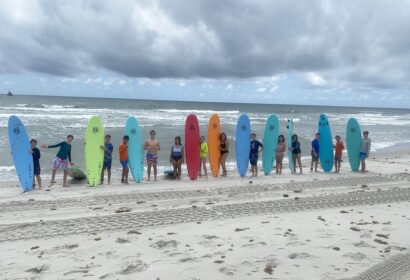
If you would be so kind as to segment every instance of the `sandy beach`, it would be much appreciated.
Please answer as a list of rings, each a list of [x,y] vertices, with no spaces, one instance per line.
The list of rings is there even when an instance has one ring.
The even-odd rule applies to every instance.
[[[2,182],[0,189],[0,241],[3,254],[0,258],[0,279],[327,279],[410,279],[410,258],[408,233],[410,229],[410,218],[408,210],[410,206],[410,155],[398,156],[379,156],[368,161],[369,172],[364,174],[350,172],[346,161],[340,174],[310,173],[306,167],[304,175],[292,175],[287,171],[282,175],[261,176],[257,178],[240,178],[233,174],[227,178],[173,181],[162,179],[156,182],[105,185],[91,188],[82,183],[73,184],[68,188],[61,188],[61,177],[51,191],[37,190],[23,195],[16,181]]]

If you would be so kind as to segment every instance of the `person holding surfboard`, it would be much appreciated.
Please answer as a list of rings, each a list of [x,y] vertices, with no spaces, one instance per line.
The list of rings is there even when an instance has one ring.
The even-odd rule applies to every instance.
[[[320,151],[319,138],[320,140],[320,133],[316,133],[315,137],[312,141],[311,144],[311,166],[310,171],[313,172],[313,165],[314,167],[314,171],[317,172],[318,172],[319,155]]]
[[[150,181],[151,169],[152,167],[154,171],[154,180],[157,181],[157,166],[158,152],[160,149],[160,145],[159,141],[154,138],[156,134],[155,130],[151,130],[150,133],[150,139],[145,141],[144,146],[144,150],[148,151],[147,152],[146,154],[147,168],[148,181]]]
[[[107,171],[107,180],[108,184],[110,184],[111,176],[112,156],[113,150],[113,146],[111,143],[111,135],[107,134],[104,139],[105,139],[105,141],[104,146],[100,147],[104,150],[104,157],[103,166],[101,174],[101,184],[103,184],[104,180],[104,173],[106,169]]]
[[[184,148],[181,142],[181,137],[177,136],[174,141],[174,145],[171,147],[170,160],[173,166],[173,174],[174,178],[180,180],[181,178],[181,167],[184,162]]]
[[[362,135],[363,135],[360,152],[361,166],[362,166],[361,171],[362,173],[367,172],[366,168],[366,164],[365,160],[368,158],[370,151],[371,144],[371,140],[372,139],[368,138],[369,132],[364,130]]]
[[[280,175],[282,171],[283,165],[283,160],[286,150],[286,144],[285,140],[284,135],[279,135],[278,140],[278,142],[276,150],[276,174]]]
[[[259,153],[263,150],[263,145],[261,142],[256,139],[256,134],[254,133],[251,134],[250,150],[250,154],[249,159],[251,166],[251,168],[252,176],[257,177],[258,170],[257,169],[257,165],[258,157]]]
[[[42,148],[55,148],[59,147],[59,150],[56,156],[53,160],[52,176],[51,179],[50,183],[48,187],[50,188],[51,187],[56,183],[55,179],[56,171],[60,168],[64,169],[63,178],[63,187],[67,187],[67,181],[68,169],[69,165],[74,165],[74,163],[72,163],[71,154],[71,143],[74,139],[73,135],[68,135],[65,141],[59,143],[54,145],[42,145]]]
[[[121,183],[129,184],[128,183],[129,166],[128,151],[128,145],[129,137],[128,135],[124,135],[123,138],[122,142],[119,146],[119,159],[122,166],[122,168]]]
[[[34,171],[35,178],[33,178],[33,184],[32,189],[36,188],[35,187],[35,179],[36,177],[40,190],[42,187],[41,182],[41,178],[40,174],[41,170],[40,165],[40,159],[41,155],[40,150],[36,147],[37,145],[37,141],[36,139],[32,139],[30,140],[31,148],[30,153],[31,153],[33,157],[33,161]]]
[[[226,135],[223,131],[220,135],[220,144],[219,148],[220,152],[220,164],[222,168],[223,172],[222,176],[225,177],[227,176],[226,161],[227,157],[229,153],[229,143]]]
[[[206,137],[202,136],[200,138],[200,163],[199,174],[200,178],[202,176],[201,171],[202,167],[203,168],[205,177],[207,178],[207,169],[206,162],[208,151],[208,146],[206,142],[205,143],[205,138]]]
[[[296,134],[295,133],[292,137],[292,146],[288,148],[292,151],[293,160],[294,172],[296,172],[296,162],[298,163],[300,170],[300,174],[302,174],[302,169],[301,156],[301,152],[300,143]]]

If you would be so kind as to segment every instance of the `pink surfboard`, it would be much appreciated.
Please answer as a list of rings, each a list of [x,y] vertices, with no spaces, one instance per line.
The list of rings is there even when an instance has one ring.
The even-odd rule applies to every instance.
[[[191,114],[186,118],[185,129],[185,152],[188,175],[191,180],[196,180],[198,177],[200,162],[200,132],[198,120],[195,114]]]

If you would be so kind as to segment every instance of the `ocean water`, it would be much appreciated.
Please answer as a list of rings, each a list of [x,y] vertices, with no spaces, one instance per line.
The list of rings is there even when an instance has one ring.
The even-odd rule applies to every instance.
[[[369,130],[372,141],[372,153],[379,153],[392,147],[410,143],[410,110],[404,109],[388,109],[314,106],[240,104],[133,100],[90,98],[51,97],[37,96],[16,96],[12,97],[0,96],[0,180],[16,179],[8,142],[7,127],[8,117],[13,114],[19,116],[25,124],[31,137],[37,139],[39,144],[54,144],[63,141],[68,134],[73,134],[75,138],[72,144],[72,154],[73,162],[84,168],[84,152],[83,147],[85,132],[89,118],[94,115],[99,115],[103,120],[105,127],[105,132],[112,135],[112,142],[114,146],[113,165],[114,170],[120,170],[120,165],[118,161],[118,146],[124,133],[124,126],[128,115],[135,115],[138,119],[144,135],[148,137],[149,130],[153,129],[157,131],[157,137],[161,145],[159,157],[160,171],[169,168],[169,152],[175,136],[184,136],[184,125],[186,116],[191,113],[195,113],[198,117],[202,134],[206,136],[208,120],[211,113],[216,112],[220,115],[222,129],[228,136],[230,143],[230,153],[228,159],[229,168],[234,169],[236,165],[234,147],[236,123],[240,114],[247,113],[251,120],[252,129],[257,135],[258,140],[262,138],[265,122],[268,116],[273,113],[277,114],[281,123],[281,132],[286,135],[286,122],[288,118],[294,118],[294,131],[298,134],[301,141],[303,156],[308,157],[310,153],[310,141],[314,136],[317,129],[318,118],[321,113],[326,113],[330,123],[333,137],[338,134],[345,138],[346,121],[351,117],[356,117],[364,130]],[[42,173],[48,175],[51,169],[51,162],[57,151],[56,149],[41,149],[42,156],[41,161]]]

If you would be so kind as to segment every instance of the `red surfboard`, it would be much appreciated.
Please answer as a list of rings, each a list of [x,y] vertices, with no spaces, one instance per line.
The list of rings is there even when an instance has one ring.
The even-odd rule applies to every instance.
[[[186,118],[185,129],[185,150],[186,162],[188,173],[189,178],[192,180],[196,180],[198,177],[200,162],[200,132],[198,120],[195,114],[191,114]]]

